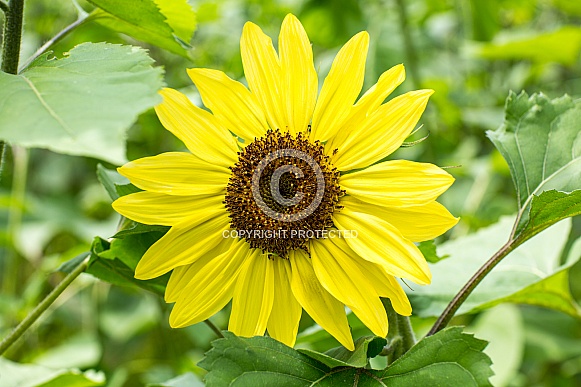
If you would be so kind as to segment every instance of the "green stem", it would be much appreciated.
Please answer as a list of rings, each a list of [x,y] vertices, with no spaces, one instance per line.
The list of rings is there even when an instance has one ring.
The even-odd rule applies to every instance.
[[[386,298],[381,298],[381,301],[387,314],[388,322],[390,325],[388,331],[388,336],[386,337],[388,340],[399,335],[399,327],[397,323],[397,314],[393,308],[390,299]]]
[[[215,325],[208,319],[203,322],[220,338],[224,338],[223,334],[222,333],[219,328]]]
[[[28,58],[24,64],[20,67],[20,71],[25,69],[37,58],[49,49],[50,47],[58,42],[74,29],[79,26],[83,24],[87,20],[89,16],[88,14],[84,14],[75,21],[66,27],[58,33],[37,50],[32,56]]]
[[[5,13],[4,40],[2,50],[2,61],[1,70],[10,74],[17,74],[19,59],[22,34],[24,0],[10,0]]]
[[[5,155],[7,147],[6,143],[4,141],[0,141],[0,182],[1,180],[3,175],[5,160]]]
[[[477,286],[496,265],[515,248],[516,244],[512,237],[506,244],[501,247],[470,279],[453,299],[439,317],[427,335],[432,335],[445,328],[459,308],[464,303],[468,297]]]
[[[8,4],[6,3],[2,0],[0,0],[0,10],[5,13],[8,13],[9,9]]]
[[[26,186],[28,171],[28,149],[17,146],[13,146],[12,149],[14,168],[7,224],[7,231],[9,242],[13,247],[21,226],[22,215],[26,192]],[[4,285],[3,287],[6,294],[17,294],[18,274],[18,264],[17,259],[20,257],[15,253],[14,249],[9,249],[6,255],[6,266],[3,273]]]
[[[415,88],[421,88],[421,82],[418,69],[418,57],[414,46],[406,7],[405,0],[396,0],[397,8],[398,8],[400,29],[403,36],[405,52],[407,61],[406,66],[411,81]]]
[[[404,316],[397,314],[397,320],[398,330],[399,334],[402,339],[402,345],[403,353],[406,353],[410,349],[416,344],[416,340],[415,336],[410,320],[408,316]]]
[[[0,344],[0,356],[24,334],[24,333],[50,306],[63,292],[79,275],[87,269],[90,256],[90,254],[50,292],[35,308]]]

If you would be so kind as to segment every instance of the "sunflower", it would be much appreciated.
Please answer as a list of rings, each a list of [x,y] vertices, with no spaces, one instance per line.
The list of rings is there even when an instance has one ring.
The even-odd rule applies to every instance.
[[[377,336],[386,336],[389,324],[380,297],[389,298],[397,314],[411,315],[411,306],[396,276],[423,285],[431,282],[429,267],[415,243],[436,238],[458,222],[436,199],[454,180],[447,172],[432,164],[386,159],[410,135],[424,110],[432,90],[411,91],[384,103],[385,99],[406,78],[402,64],[383,72],[377,83],[361,96],[369,37],[364,30],[353,37],[340,49],[319,91],[311,44],[303,27],[296,17],[289,14],[282,23],[277,54],[270,39],[257,25],[249,22],[242,28],[241,53],[248,88],[220,71],[201,68],[187,70],[209,112],[192,104],[187,97],[174,89],[162,89],[163,102],[155,108],[162,125],[185,143],[190,152],[170,152],[129,162],[117,170],[143,191],[118,198],[112,205],[121,214],[140,223],[171,226],[168,232],[145,252],[136,269],[135,278],[146,280],[172,271],[165,294],[166,303],[175,303],[170,316],[171,327],[183,327],[208,319],[232,300],[229,330],[240,336],[268,335],[293,347],[303,309],[346,348],[355,349],[345,311],[346,306]]]

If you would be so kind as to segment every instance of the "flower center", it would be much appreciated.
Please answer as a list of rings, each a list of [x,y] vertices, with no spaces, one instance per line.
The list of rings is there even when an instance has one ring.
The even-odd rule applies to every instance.
[[[283,257],[291,250],[300,249],[307,251],[308,239],[324,237],[325,230],[333,225],[331,214],[338,206],[339,197],[345,194],[338,185],[339,173],[330,163],[330,158],[324,152],[324,146],[317,141],[312,144],[303,133],[293,136],[287,132],[282,135],[279,130],[269,130],[265,136],[255,140],[238,153],[238,162],[231,168],[232,174],[226,189],[225,204],[230,214],[232,228],[254,248],[259,248],[266,252]]]

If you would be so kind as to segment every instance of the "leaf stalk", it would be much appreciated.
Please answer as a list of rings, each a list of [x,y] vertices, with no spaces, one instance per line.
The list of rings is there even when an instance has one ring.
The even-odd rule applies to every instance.
[[[26,331],[53,303],[76,278],[87,269],[90,257],[89,254],[84,260],[80,262],[78,266],[61,281],[29,314],[0,344],[0,356],[26,332]]]
[[[495,266],[515,248],[518,244],[511,238],[477,271],[463,287],[454,297],[439,317],[428,333],[427,337],[434,334],[445,328],[459,308],[464,303],[468,297],[477,286]]]

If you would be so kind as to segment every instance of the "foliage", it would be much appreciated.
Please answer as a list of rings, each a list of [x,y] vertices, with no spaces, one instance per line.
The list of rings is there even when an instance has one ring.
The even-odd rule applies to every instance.
[[[374,370],[363,368],[365,363],[351,363],[333,359],[332,354],[342,358],[341,352],[330,352],[327,357],[317,353],[303,351],[299,352],[267,337],[241,338],[224,331],[225,338],[214,341],[213,346],[200,365],[209,371],[206,380],[208,386],[244,386],[248,385],[259,386],[281,385],[290,386],[331,386],[335,385],[374,386],[391,385],[395,386],[426,385],[444,386],[451,382],[461,385],[472,386],[490,386],[488,379],[491,375],[489,358],[482,351],[487,343],[462,332],[460,328],[450,328],[420,342],[405,355],[395,362],[386,370]],[[370,352],[367,346],[370,340],[360,340],[354,352],[361,353],[360,349],[365,348],[366,357],[377,353],[377,351]]]
[[[32,57],[17,75],[0,73],[0,138],[12,145],[0,177],[0,275],[0,337],[4,337],[59,281],[90,253],[89,273],[76,280],[32,329],[0,359],[0,385],[142,386],[179,386],[214,385],[310,385],[380,385],[578,385],[581,381],[581,287],[581,203],[580,56],[581,49],[580,6],[570,1],[466,1],[460,6],[452,0],[360,1],[186,1],[152,0],[132,1],[92,0],[76,2],[26,1],[22,59]],[[186,93],[197,105],[201,102],[184,69],[192,67],[215,67],[244,82],[238,43],[244,21],[253,20],[274,38],[287,11],[299,16],[313,42],[317,72],[325,75],[339,46],[361,29],[370,31],[371,43],[364,88],[370,87],[383,71],[400,62],[406,65],[408,79],[392,95],[416,88],[435,89],[421,128],[393,156],[444,165],[458,180],[440,200],[462,221],[447,236],[418,245],[432,266],[433,284],[423,288],[409,283],[415,333],[420,339],[452,298],[483,263],[505,245],[513,250],[480,284],[461,307],[453,323],[468,326],[463,330],[454,326],[422,340],[397,361],[385,355],[395,345],[392,338],[377,338],[352,314],[347,315],[357,345],[354,352],[347,351],[303,313],[296,350],[265,337],[243,338],[227,333],[221,340],[204,324],[177,330],[167,327],[168,306],[162,300],[168,276],[146,282],[133,279],[133,271],[142,253],[168,229],[119,219],[110,208],[111,200],[139,190],[113,170],[124,161],[184,147],[161,126],[151,107],[160,101],[156,91],[165,83]],[[41,55],[32,52],[76,19],[80,24]],[[211,319],[219,329],[226,329],[229,307]]]

